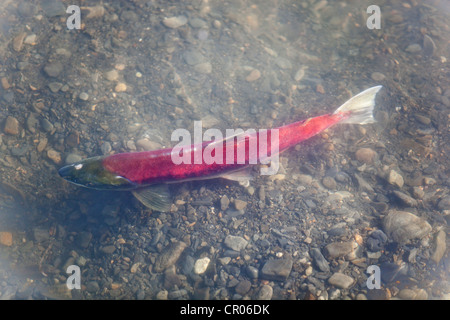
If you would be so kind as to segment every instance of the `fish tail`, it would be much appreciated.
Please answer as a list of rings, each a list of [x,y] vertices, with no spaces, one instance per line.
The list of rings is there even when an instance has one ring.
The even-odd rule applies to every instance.
[[[375,97],[378,92],[383,86],[379,85],[368,89],[358,94],[350,99],[337,109],[333,114],[340,114],[345,115],[345,119],[339,123],[364,124],[376,122],[373,116],[373,111],[375,104]]]

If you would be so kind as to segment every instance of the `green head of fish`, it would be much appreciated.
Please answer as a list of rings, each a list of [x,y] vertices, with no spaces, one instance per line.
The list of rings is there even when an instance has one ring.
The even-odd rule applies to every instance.
[[[70,182],[84,187],[103,190],[110,189],[125,190],[134,189],[134,185],[131,181],[108,170],[103,166],[102,161],[104,157],[93,157],[62,167],[58,172],[61,177]]]

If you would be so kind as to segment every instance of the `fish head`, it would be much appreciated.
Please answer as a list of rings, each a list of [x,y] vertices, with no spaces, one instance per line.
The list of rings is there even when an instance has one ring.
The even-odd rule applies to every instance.
[[[77,185],[89,188],[103,190],[130,190],[135,188],[135,184],[129,180],[106,169],[102,163],[103,157],[100,156],[86,159],[60,168],[58,172],[61,177],[70,182]]]

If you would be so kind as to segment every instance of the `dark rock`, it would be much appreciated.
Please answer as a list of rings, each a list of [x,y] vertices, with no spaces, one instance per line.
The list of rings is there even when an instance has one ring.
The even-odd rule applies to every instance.
[[[384,249],[385,244],[386,244],[388,239],[386,235],[383,231],[379,230],[376,230],[371,233],[367,239],[366,244],[367,247],[369,251],[376,252]]]
[[[154,266],[154,270],[157,272],[161,272],[171,265],[175,264],[178,260],[181,254],[187,246],[186,243],[179,241],[181,242],[174,242],[167,246],[163,251],[157,258]]]
[[[417,200],[416,200],[410,196],[403,192],[397,191],[396,190],[392,192],[393,196],[398,200],[404,205],[408,207],[416,207],[418,204]]]
[[[225,239],[224,244],[229,248],[235,251],[240,251],[246,247],[248,243],[248,241],[241,237],[237,236],[228,235]]]
[[[52,77],[58,77],[61,72],[63,71],[63,67],[62,63],[58,61],[54,61],[47,64],[44,68],[45,73],[49,76]]]
[[[265,263],[261,271],[261,277],[269,280],[273,280],[282,281],[286,280],[290,273],[292,268],[293,262],[291,259],[285,258],[287,259],[282,259],[270,260]]]
[[[324,272],[329,272],[330,270],[329,264],[327,260],[324,257],[321,252],[318,248],[312,248],[310,252],[311,257],[312,257],[315,264],[319,269],[320,270]]]
[[[250,290],[251,286],[251,282],[247,280],[243,280],[239,282],[235,288],[235,292],[243,296]]]
[[[92,233],[91,233],[87,231],[83,231],[78,234],[77,241],[78,245],[83,248],[87,248],[92,238]]]

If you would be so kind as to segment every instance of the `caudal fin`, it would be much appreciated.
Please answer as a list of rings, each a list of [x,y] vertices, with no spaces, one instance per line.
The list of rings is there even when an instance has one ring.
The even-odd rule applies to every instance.
[[[373,116],[373,111],[375,104],[375,97],[378,92],[383,86],[379,85],[368,89],[358,94],[350,99],[337,109],[333,114],[344,113],[349,113],[350,115],[344,120],[339,123],[362,124],[372,123],[376,121]]]

